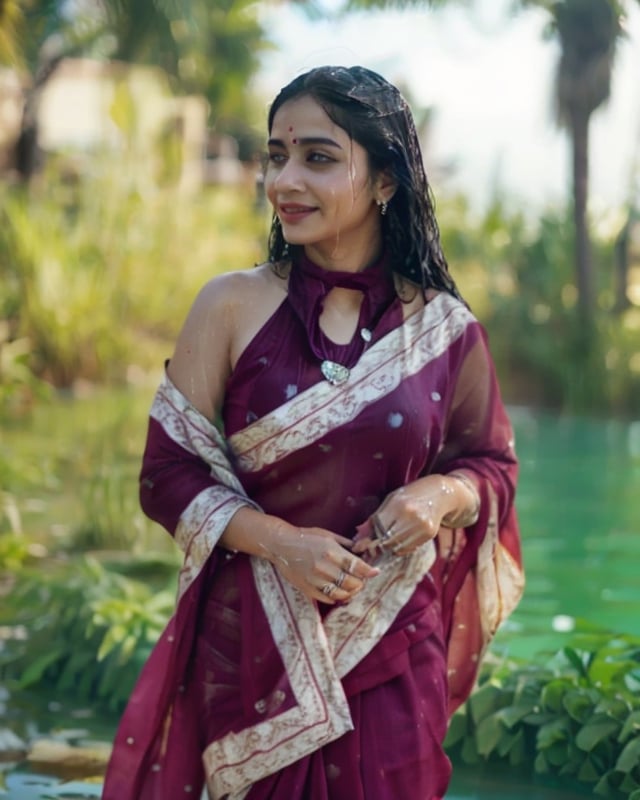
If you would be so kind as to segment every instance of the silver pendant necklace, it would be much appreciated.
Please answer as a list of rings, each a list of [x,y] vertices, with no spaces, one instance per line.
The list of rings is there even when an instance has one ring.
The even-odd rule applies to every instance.
[[[350,375],[350,369],[338,363],[329,360],[325,360],[321,362],[320,368],[323,375],[328,382],[335,386],[340,385],[347,381]]]
[[[328,382],[335,386],[341,385],[347,381],[350,375],[350,369],[336,362],[326,359],[321,362],[320,368],[323,375]],[[372,340],[372,332],[367,328],[361,328],[360,335],[366,344]]]

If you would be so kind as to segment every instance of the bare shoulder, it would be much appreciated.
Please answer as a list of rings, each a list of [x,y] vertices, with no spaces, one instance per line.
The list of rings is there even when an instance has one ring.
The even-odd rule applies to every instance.
[[[287,284],[286,279],[277,275],[270,264],[266,263],[249,269],[229,272],[221,274],[213,278],[201,289],[196,302],[220,310],[232,311],[246,307],[247,302],[256,299],[264,300],[271,295],[282,296],[286,293]]]
[[[175,384],[202,413],[212,420],[221,406],[226,381],[248,336],[259,329],[263,315],[276,308],[286,292],[286,282],[278,278],[267,264],[256,268],[225,273],[211,279],[200,290],[182,327],[169,366],[169,374]]]

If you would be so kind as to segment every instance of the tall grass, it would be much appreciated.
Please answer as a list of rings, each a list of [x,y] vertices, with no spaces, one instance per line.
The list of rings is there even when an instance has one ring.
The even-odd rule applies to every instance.
[[[260,259],[265,223],[252,212],[252,198],[248,190],[219,188],[184,196],[175,187],[142,186],[112,162],[97,161],[94,174],[65,183],[54,167],[30,193],[5,187],[1,192],[2,209],[0,229],[0,283],[5,293],[0,309],[8,333],[6,342],[20,340],[29,348],[31,371],[58,387],[68,387],[79,379],[100,382],[123,382],[134,365],[146,370],[160,363],[200,285],[218,272],[249,267]]]

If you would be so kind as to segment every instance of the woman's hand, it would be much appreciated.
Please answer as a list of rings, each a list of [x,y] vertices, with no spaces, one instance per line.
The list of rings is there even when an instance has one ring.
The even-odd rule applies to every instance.
[[[352,542],[348,539],[326,530],[318,528],[297,528],[284,524],[276,536],[272,537],[268,549],[267,556],[282,576],[311,599],[330,604],[349,602],[364,586],[366,580],[379,574],[380,570],[367,564],[351,552]]]
[[[455,475],[436,475],[428,475],[389,494],[371,519],[375,538],[361,539],[354,544],[353,552],[357,554],[366,552],[371,553],[371,547],[376,545],[397,555],[407,555],[436,536],[441,526],[455,527],[471,524],[477,514],[479,502],[477,491],[469,478]]]

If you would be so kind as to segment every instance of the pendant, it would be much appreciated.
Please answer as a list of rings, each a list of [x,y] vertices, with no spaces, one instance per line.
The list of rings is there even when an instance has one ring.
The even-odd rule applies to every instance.
[[[324,360],[320,366],[323,376],[333,385],[339,385],[345,382],[349,378],[350,370],[344,366],[329,360]]]

